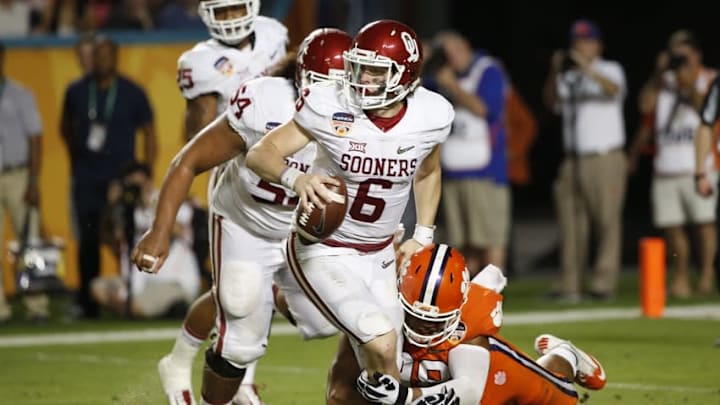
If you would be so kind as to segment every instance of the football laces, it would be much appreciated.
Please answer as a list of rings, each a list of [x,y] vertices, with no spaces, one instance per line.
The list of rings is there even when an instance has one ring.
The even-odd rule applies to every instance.
[[[303,210],[299,218],[299,222],[301,226],[306,226],[308,221],[311,214],[314,209],[314,203],[310,202],[309,201],[308,207],[309,205],[309,210]]]

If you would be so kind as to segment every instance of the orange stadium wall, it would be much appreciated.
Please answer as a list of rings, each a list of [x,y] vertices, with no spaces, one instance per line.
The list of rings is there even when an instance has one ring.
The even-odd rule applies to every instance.
[[[65,281],[68,289],[75,289],[78,285],[76,249],[70,217],[70,172],[68,155],[59,134],[59,125],[65,88],[81,74],[70,41],[65,41],[64,46],[10,45],[6,52],[6,73],[8,77],[24,85],[34,93],[43,123],[43,156],[41,176],[41,209],[43,224],[48,235],[61,237],[66,242],[66,269]],[[133,80],[146,90],[154,111],[159,153],[154,169],[155,183],[159,186],[170,161],[183,144],[182,128],[185,103],[176,84],[176,62],[181,53],[192,46],[196,41],[161,43],[124,43],[120,39],[119,62],[119,71]],[[3,270],[5,292],[10,295],[15,293],[14,273],[8,265],[7,241],[14,237],[6,219],[3,249]],[[118,271],[118,266],[108,249],[102,253],[102,274],[111,274]],[[193,183],[192,194],[206,203],[205,191],[208,175],[202,175]],[[142,147],[142,140],[138,139],[138,145]]]

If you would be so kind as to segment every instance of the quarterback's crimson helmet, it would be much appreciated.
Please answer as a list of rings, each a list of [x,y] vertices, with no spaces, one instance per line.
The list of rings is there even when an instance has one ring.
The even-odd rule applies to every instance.
[[[379,20],[366,25],[358,33],[354,38],[349,50],[344,53],[346,74],[345,79],[345,89],[349,102],[356,107],[364,109],[375,109],[384,107],[403,99],[419,85],[422,60],[422,50],[416,34],[412,28],[400,22],[392,20]],[[384,75],[384,80],[372,81],[363,78],[363,74],[368,71],[374,72],[374,76]]]
[[[260,0],[201,0],[198,6],[198,12],[204,24],[208,27],[209,33],[212,37],[227,44],[234,45],[239,43],[254,31],[254,22],[260,11]],[[220,17],[219,14],[227,14],[229,15]]]
[[[299,46],[297,55],[296,86],[302,88],[319,81],[340,80],[344,77],[344,68],[343,53],[349,49],[352,38],[344,31],[334,28],[319,28],[310,33]]]
[[[403,331],[407,339],[416,346],[425,347],[436,345],[446,340],[455,330],[460,321],[461,309],[467,299],[469,287],[469,273],[466,267],[465,260],[458,250],[444,244],[431,244],[416,252],[402,269],[399,281],[399,297],[405,312]]]

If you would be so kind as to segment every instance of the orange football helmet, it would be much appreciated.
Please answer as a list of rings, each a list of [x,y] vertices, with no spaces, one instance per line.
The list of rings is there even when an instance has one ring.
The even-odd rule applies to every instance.
[[[456,329],[460,321],[461,309],[467,300],[469,285],[469,275],[464,258],[457,249],[444,244],[431,244],[416,252],[401,270],[399,281],[399,297],[405,312],[403,331],[406,338],[413,344],[420,347],[434,346],[446,340]]]

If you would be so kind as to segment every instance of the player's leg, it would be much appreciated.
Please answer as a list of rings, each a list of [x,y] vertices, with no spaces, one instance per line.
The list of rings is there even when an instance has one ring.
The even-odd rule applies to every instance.
[[[573,405],[577,403],[578,397],[573,381],[573,371],[566,359],[555,355],[546,357],[543,362],[535,361],[512,344],[498,337],[488,337],[490,356],[490,368],[483,396],[483,403],[503,403],[545,405]],[[558,368],[553,370],[546,365]]]
[[[338,350],[328,373],[327,387],[326,392],[326,405],[364,405],[368,403],[355,388],[356,380],[361,371],[358,364],[351,344],[347,336],[343,335],[339,338]]]
[[[304,246],[294,238],[289,238],[288,259],[292,272],[303,290],[318,308],[334,325],[348,336],[355,348],[361,368],[366,368],[371,376],[377,371],[399,379],[398,362],[399,357],[398,334],[402,321],[402,311],[397,296],[396,275],[394,266],[389,266],[395,261],[394,252],[390,244],[375,252],[362,254],[353,249],[331,248],[318,244]]]
[[[573,368],[573,376],[575,381],[580,385],[589,389],[597,390],[603,388],[606,383],[606,374],[601,364],[596,358],[575,346],[568,340],[564,340],[549,334],[544,334],[537,337],[534,345],[536,352],[542,356],[537,362],[541,364],[547,361],[546,356],[558,356],[567,360]]]
[[[257,238],[236,224],[215,215],[213,224],[212,247],[213,281],[217,307],[216,324],[218,335],[213,345],[207,350],[202,386],[202,398],[205,403],[216,404],[228,404],[238,392],[241,383],[249,371],[248,367],[263,355],[268,342],[268,334],[273,311],[272,282],[273,275],[284,262],[282,254],[277,253],[276,243]]]
[[[292,273],[288,267],[286,261],[286,265],[275,274],[273,289],[275,309],[279,311],[288,320],[297,327],[303,339],[306,340],[324,338],[337,334],[338,330],[323,314],[308,297],[300,287]],[[284,245],[282,251],[284,259],[286,256],[286,250]]]
[[[171,405],[180,404],[194,404],[191,379],[193,362],[201,345],[208,337],[214,326],[216,308],[212,295],[209,290],[195,300],[186,314],[183,324],[170,353],[166,354],[158,363],[158,371],[163,388]]]

